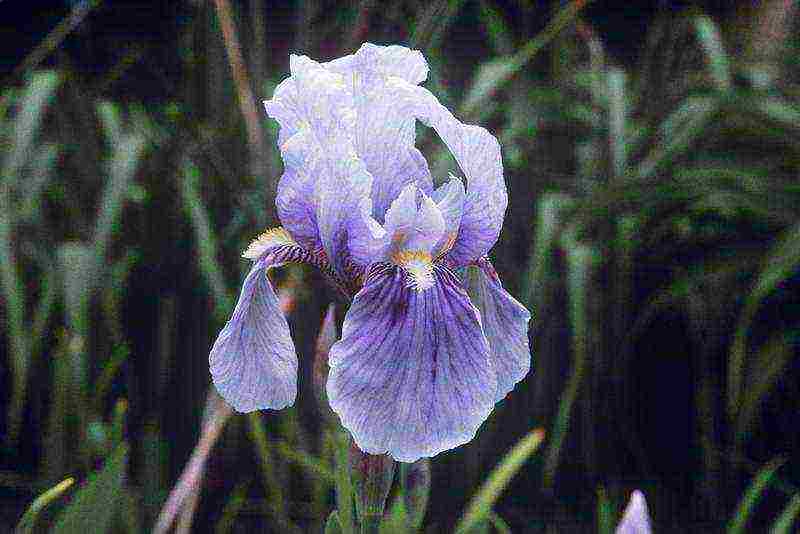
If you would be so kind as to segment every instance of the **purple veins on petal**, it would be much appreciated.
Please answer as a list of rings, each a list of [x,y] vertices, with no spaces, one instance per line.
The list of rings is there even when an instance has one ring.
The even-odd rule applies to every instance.
[[[255,239],[243,253],[243,257],[255,260],[245,280],[232,316],[220,333],[209,354],[209,364],[213,382],[220,395],[238,412],[248,412],[260,409],[280,409],[292,404],[296,396],[297,386],[297,358],[286,319],[281,308],[281,303],[267,277],[268,270],[286,263],[309,263],[327,271],[327,262],[317,254],[297,245],[285,229],[279,227],[268,230]]]
[[[479,310],[484,331],[490,346],[492,363],[496,370],[498,379],[495,400],[501,400],[528,374],[531,363],[531,355],[528,337],[528,326],[531,316],[529,311],[503,288],[498,276],[488,259],[483,258],[474,265],[467,267],[465,277],[465,285],[474,305]]]
[[[346,316],[341,340],[332,347],[329,360],[330,370],[327,391],[330,404],[362,450],[371,454],[389,453],[397,460],[407,462],[434,455],[470,441],[493,407],[497,379],[490,360],[488,343],[482,331],[478,314],[455,275],[443,267],[434,267],[435,284],[423,292],[406,287],[404,276],[397,267],[381,264],[373,267],[362,290],[357,294]]]
[[[275,256],[268,254],[255,262],[244,282],[239,298],[232,316],[215,341],[209,357],[209,363],[213,382],[219,393],[237,412],[248,412],[261,409],[281,409],[293,404],[296,396],[297,358],[287,322],[280,308],[278,299],[266,275],[267,269],[277,263]]]

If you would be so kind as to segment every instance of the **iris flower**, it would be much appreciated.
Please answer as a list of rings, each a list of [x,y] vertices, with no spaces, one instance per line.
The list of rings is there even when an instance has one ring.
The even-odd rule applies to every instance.
[[[354,54],[325,63],[292,54],[290,62],[291,75],[277,86],[272,99],[264,102],[267,114],[280,124],[278,141],[285,168],[277,189],[276,206],[282,226],[267,231],[252,242],[242,256],[253,261],[232,316],[217,338],[209,357],[212,379],[220,395],[238,412],[285,408],[294,402],[297,390],[297,357],[288,326],[265,272],[284,263],[303,262],[316,266],[350,303],[340,340],[330,349],[327,395],[331,407],[364,453],[389,454],[403,463],[432,456],[470,441],[496,404],[528,373],[531,358],[528,343],[529,312],[504,290],[487,254],[498,239],[508,201],[498,140],[484,128],[459,122],[421,83],[427,78],[428,65],[420,52],[397,46],[384,47],[366,43]],[[451,174],[443,184],[435,187],[425,158],[414,145],[417,121],[434,129],[457,161],[461,176]]]

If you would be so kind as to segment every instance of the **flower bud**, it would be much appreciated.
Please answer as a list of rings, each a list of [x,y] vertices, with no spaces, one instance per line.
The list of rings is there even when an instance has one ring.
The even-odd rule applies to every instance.
[[[405,508],[408,515],[409,525],[414,528],[419,528],[426,512],[430,492],[431,480],[431,467],[429,459],[423,459],[410,464],[403,464],[401,467],[401,483],[403,487],[403,495]]]
[[[356,510],[363,525],[369,525],[376,527],[380,524],[386,501],[392,484],[395,466],[394,460],[389,455],[373,455],[364,453],[353,443],[350,449],[349,459],[351,476],[356,500]]]

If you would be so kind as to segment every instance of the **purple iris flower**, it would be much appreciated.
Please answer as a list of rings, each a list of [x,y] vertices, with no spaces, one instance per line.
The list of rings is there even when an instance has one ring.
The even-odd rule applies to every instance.
[[[530,312],[506,292],[486,255],[498,239],[508,201],[498,140],[484,128],[459,122],[428,90],[418,85],[426,79],[429,67],[420,52],[397,46],[384,47],[366,43],[355,53],[323,64],[302,56],[290,56],[291,76],[278,85],[272,99],[264,102],[267,113],[280,124],[278,140],[285,168],[275,198],[282,227],[269,230],[256,239],[242,255],[254,261],[232,316],[214,344],[209,359],[214,383],[221,396],[239,412],[283,408],[293,403],[297,392],[297,358],[288,326],[265,272],[290,261],[314,264],[351,303],[340,340],[330,349],[327,400],[362,451],[373,454],[387,453],[403,463],[432,456],[470,441],[493,408],[528,372],[531,358],[527,335]],[[426,160],[414,146],[416,120],[433,128],[455,157],[464,179],[451,174],[446,182],[435,188]]]

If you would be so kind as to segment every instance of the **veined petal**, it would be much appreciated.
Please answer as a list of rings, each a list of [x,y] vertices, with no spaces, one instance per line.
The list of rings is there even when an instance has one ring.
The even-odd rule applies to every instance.
[[[348,249],[348,237],[352,219],[359,215],[359,207],[363,198],[368,197],[372,181],[372,177],[361,160],[357,158],[348,145],[334,142],[328,148],[322,159],[323,179],[317,180],[315,193],[318,200],[316,215],[320,239],[325,252],[331,262],[333,270],[341,277],[350,280],[354,277],[351,267],[352,258]]]
[[[432,181],[426,160],[414,146],[415,128],[415,105],[410,83],[391,75],[383,60],[384,48],[364,44],[354,56],[349,77],[352,81],[353,104],[355,113],[354,134],[354,143],[357,154],[363,160],[374,179],[371,194],[373,205],[373,215],[379,222],[383,222],[385,211],[403,188],[409,184],[414,184],[427,194],[432,192]]]
[[[412,184],[405,187],[387,210],[384,225],[380,225],[366,210],[370,204],[362,201],[360,217],[351,223],[351,231],[348,245],[353,256],[361,265],[366,266],[372,263],[389,261],[399,264],[395,257],[399,254],[407,254],[411,253],[424,256],[430,259],[435,246],[442,238],[445,231],[446,223],[440,209],[433,199]]]
[[[263,103],[267,115],[276,120],[279,124],[278,146],[282,146],[298,131],[302,123],[299,106],[297,101],[298,97],[294,79],[290,77],[280,82],[276,87],[272,99],[264,100]]]
[[[319,63],[305,56],[299,55],[290,55],[290,62],[291,77],[295,80],[296,93],[295,97],[296,111],[301,119],[301,125],[308,124],[319,145],[324,147],[327,137],[332,133],[352,129],[353,112],[352,107],[352,96],[342,76],[325,68]]]
[[[357,58],[369,57],[374,58],[374,67],[386,75],[399,77],[409,83],[416,85],[426,80],[429,69],[426,61],[420,51],[396,45],[381,46],[370,43],[364,43],[356,53],[322,64],[327,68],[345,75],[353,71]]]
[[[417,116],[425,123],[434,128],[455,158],[467,181],[466,194],[459,231],[448,257],[449,262],[455,266],[463,266],[487,254],[499,236],[508,200],[499,143],[495,137],[481,126],[462,124],[426,89],[416,86],[413,90],[417,99]]]
[[[239,298],[232,316],[219,335],[209,355],[209,364],[213,382],[219,394],[238,412],[249,412],[261,409],[281,409],[294,403],[297,389],[297,358],[287,322],[280,309],[278,299],[266,275],[268,269],[284,262],[290,249],[300,248],[292,245],[285,245],[273,249],[261,256],[253,265],[244,282]]]
[[[315,180],[313,174],[313,167],[294,167],[286,165],[278,184],[276,199],[277,213],[281,223],[296,241],[305,248],[316,251],[321,245],[316,218]]]
[[[389,244],[389,237],[387,232],[372,216],[372,201],[367,196],[360,201],[358,212],[351,221],[348,237],[348,247],[353,260],[363,266],[367,266],[385,255],[385,251]]]
[[[462,215],[465,196],[465,192],[463,184],[461,180],[451,174],[448,182],[442,185],[433,192],[432,197],[443,216],[445,227],[444,233],[434,248],[434,256],[437,257],[449,251],[457,237]]]
[[[344,322],[342,339],[331,348],[329,363],[331,367],[327,387],[329,402],[362,451],[373,454],[389,453],[397,460],[407,462],[434,455],[470,441],[493,408],[496,388],[496,376],[490,360],[488,343],[483,333],[478,313],[453,273],[439,266],[435,266],[433,287],[420,292],[406,287],[403,274],[399,268],[383,264],[373,267],[362,289],[356,296]]]
[[[496,401],[502,400],[529,371],[531,363],[531,355],[528,337],[528,326],[531,316],[529,311],[503,288],[498,276],[488,259],[483,258],[466,269],[465,284],[473,303],[480,312],[483,327],[490,346],[492,362],[497,374],[497,388],[495,396]]]

